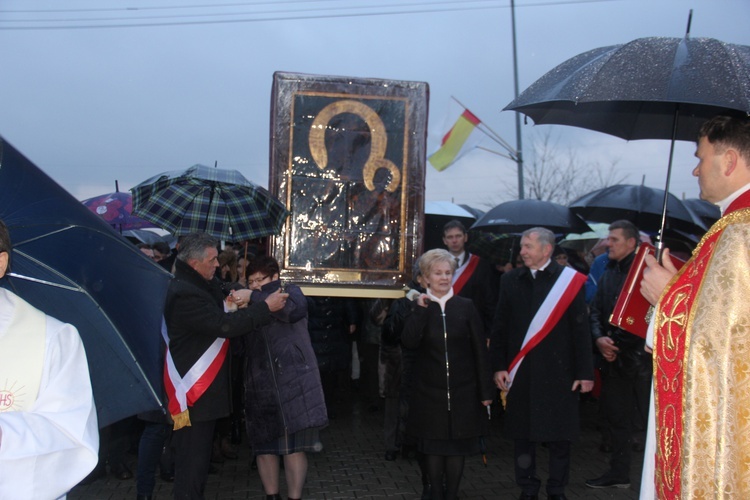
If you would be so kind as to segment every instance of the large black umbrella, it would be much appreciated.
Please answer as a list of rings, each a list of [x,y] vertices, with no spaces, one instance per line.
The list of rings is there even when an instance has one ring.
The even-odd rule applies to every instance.
[[[523,231],[536,227],[544,227],[551,230],[557,235],[586,232],[592,230],[587,224],[567,207],[553,202],[531,199],[509,201],[502,203],[489,210],[471,226],[467,248],[472,252],[496,264],[504,264],[512,260],[515,252],[520,244],[520,235]]]
[[[682,200],[687,209],[708,228],[716,222],[721,216],[721,212],[718,206],[705,200],[694,198],[688,199]]]
[[[703,122],[719,114],[746,116],[750,109],[750,46],[730,44],[709,38],[686,38],[653,37],[637,39],[625,44],[597,48],[571,58],[541,77],[504,108],[521,112],[532,118],[535,124],[555,124],[570,125],[607,133],[627,140],[644,139],[672,139],[694,141]]]
[[[511,233],[499,234],[486,232],[478,230],[469,230],[469,238],[466,247],[469,252],[489,261],[496,265],[504,265],[509,262],[513,262],[513,260],[520,248],[520,241],[521,237],[520,233]]]
[[[159,388],[161,379],[160,330],[164,301],[171,276],[51,179],[18,151],[0,138],[0,217],[8,226],[13,246],[10,263],[11,274],[0,281],[0,286],[9,289],[42,311],[76,327],[81,335],[87,355],[100,427],[131,415],[160,407]]]
[[[244,241],[279,233],[288,212],[284,205],[263,188],[248,180],[236,170],[219,169],[197,164],[185,170],[165,172],[157,175],[132,188],[134,214],[175,235],[180,235],[196,232],[205,232],[226,241]]]
[[[750,47],[726,43],[711,38],[689,38],[689,24],[685,38],[648,37],[624,44],[598,48],[573,57],[544,75],[503,109],[521,112],[531,117],[536,124],[564,124],[600,131],[626,139],[668,139],[672,141],[666,176],[665,193],[668,192],[675,140],[696,140],[699,128],[703,122],[718,114],[745,116],[750,112]],[[663,199],[662,221],[666,218],[668,196]]]
[[[557,234],[580,233],[591,231],[590,227],[579,217],[567,207],[553,202],[533,199],[523,199],[510,201],[499,204],[488,211],[472,225],[470,229],[498,234],[519,233],[531,228],[540,226],[548,229]]]
[[[610,223],[620,219],[626,219],[633,223],[641,230],[652,234],[658,232],[661,226],[664,190],[638,185],[620,184],[593,191],[582,196],[570,203],[570,209],[588,221]],[[667,212],[667,222],[666,229],[674,229],[686,232],[691,234],[704,233],[706,229],[700,221],[696,219],[678,198],[672,194],[668,193],[669,200]]]

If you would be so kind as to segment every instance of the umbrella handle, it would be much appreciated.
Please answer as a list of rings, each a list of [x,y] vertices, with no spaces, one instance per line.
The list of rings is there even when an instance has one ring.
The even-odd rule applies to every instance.
[[[664,196],[661,223],[660,229],[655,247],[656,249],[655,256],[660,265],[662,261],[662,253],[664,246],[663,239],[665,232],[667,217],[667,211],[669,196],[669,189],[671,178],[671,173],[673,161],[675,144],[679,118],[680,105],[678,102],[675,107],[675,112],[673,120],[673,126],[669,157],[664,192]]]

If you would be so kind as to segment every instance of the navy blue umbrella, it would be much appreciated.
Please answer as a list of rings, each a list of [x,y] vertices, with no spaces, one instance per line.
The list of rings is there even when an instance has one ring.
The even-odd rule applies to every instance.
[[[85,345],[100,427],[132,415],[161,407],[158,388],[161,380],[160,325],[166,292],[171,276],[56,183],[12,146],[0,138],[0,217],[8,226],[13,246],[9,275],[0,280],[0,286],[7,288],[47,314],[76,326]]]

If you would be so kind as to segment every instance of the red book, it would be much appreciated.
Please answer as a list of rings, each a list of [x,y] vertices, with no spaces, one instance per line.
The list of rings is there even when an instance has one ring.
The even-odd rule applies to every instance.
[[[640,284],[643,278],[643,273],[646,267],[645,258],[648,254],[655,255],[655,247],[648,243],[642,243],[639,247],[609,321],[613,325],[629,333],[645,338],[651,316],[654,309],[640,292]],[[675,256],[670,255],[672,261],[678,270],[686,262]]]

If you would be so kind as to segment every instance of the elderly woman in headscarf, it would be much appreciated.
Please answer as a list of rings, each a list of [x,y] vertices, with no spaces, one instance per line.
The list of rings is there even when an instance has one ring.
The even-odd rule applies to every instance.
[[[456,499],[466,457],[482,451],[482,437],[489,432],[488,409],[495,393],[492,380],[482,320],[472,300],[452,294],[452,279],[455,269],[455,260],[447,250],[435,249],[427,252],[420,258],[419,263],[426,290],[416,301],[402,333],[402,345],[417,350],[413,390],[406,432],[417,439],[419,452],[423,452],[431,485],[431,499]]]

